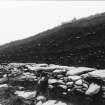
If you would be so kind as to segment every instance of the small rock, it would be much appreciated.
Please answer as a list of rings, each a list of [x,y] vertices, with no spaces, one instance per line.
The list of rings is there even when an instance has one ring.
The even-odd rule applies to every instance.
[[[67,77],[63,77],[63,79],[66,83],[68,80],[68,78]]]
[[[57,100],[49,100],[44,103],[41,105],[55,105],[56,101]]]
[[[105,91],[105,86],[100,87],[102,88],[102,91]]]
[[[67,89],[68,92],[72,91],[70,90],[72,89]]]
[[[88,88],[83,87],[82,89],[83,91],[87,91]]]
[[[47,98],[43,96],[39,96],[35,99],[37,99],[37,101],[45,101],[46,99]]]
[[[55,87],[52,85],[48,85],[49,89],[53,89]]]
[[[84,83],[83,82],[83,87],[88,88],[88,85]]]
[[[82,89],[76,89],[76,91],[83,93],[84,93],[84,90]]]
[[[63,77],[63,75],[57,75],[58,80],[59,79]]]
[[[56,74],[61,74],[65,72],[65,70],[54,70],[53,73]]]
[[[85,92],[85,94],[91,96],[97,94],[100,90],[100,86],[94,83],[91,83],[89,86],[88,90]]]
[[[80,79],[76,81],[75,84],[78,85],[82,85],[82,79]]]
[[[87,79],[85,78],[89,77],[88,73],[84,74],[83,74],[80,76],[84,79]]]
[[[30,99],[35,97],[36,95],[36,91],[30,92],[20,91],[16,91],[15,94],[26,99]]]
[[[67,95],[67,92],[62,92],[63,95]]]
[[[36,64],[37,67],[48,67],[48,64],[43,64],[45,63],[41,64]]]
[[[60,85],[58,86],[66,90],[67,88],[67,86],[65,85]]]
[[[64,85],[66,84],[62,81],[64,80],[58,80],[57,83],[60,84]]]
[[[66,85],[68,86],[72,86],[74,82],[67,82]]]
[[[59,101],[55,104],[53,105],[67,105],[67,104],[61,101]]]
[[[18,89],[20,90],[24,90],[24,87],[19,86]]]
[[[43,105],[42,101],[40,101],[35,104],[36,105]]]

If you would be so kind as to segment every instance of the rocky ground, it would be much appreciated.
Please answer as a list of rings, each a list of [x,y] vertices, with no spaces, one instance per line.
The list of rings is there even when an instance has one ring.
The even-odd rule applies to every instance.
[[[46,64],[26,63],[10,63],[8,64],[1,64],[0,67],[0,105],[104,105],[105,103],[105,71],[104,69],[100,69],[84,67],[73,67],[65,66],[50,64]]]

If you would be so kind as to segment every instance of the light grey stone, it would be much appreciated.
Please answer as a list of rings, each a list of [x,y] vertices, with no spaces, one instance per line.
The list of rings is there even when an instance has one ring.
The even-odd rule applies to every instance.
[[[96,69],[85,67],[79,67],[75,68],[66,72],[68,73],[66,74],[67,76],[70,75],[77,75],[82,74],[87,72],[94,71]]]
[[[97,94],[100,90],[101,86],[98,85],[94,83],[91,83],[89,86],[88,90],[85,92],[85,94],[91,96]]]

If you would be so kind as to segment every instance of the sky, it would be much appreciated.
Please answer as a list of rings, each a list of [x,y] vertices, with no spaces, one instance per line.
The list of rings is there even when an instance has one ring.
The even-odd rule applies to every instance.
[[[26,0],[20,1],[21,0],[13,1],[6,1],[2,2],[4,1],[0,1],[0,45],[11,42],[12,41],[18,40],[32,36],[37,34],[38,33],[45,31],[45,30],[53,28],[55,26],[59,25],[64,22],[67,22],[73,19],[74,18],[79,18],[84,17],[98,13],[105,12],[105,1],[59,1],[61,2],[53,1],[24,1]]]

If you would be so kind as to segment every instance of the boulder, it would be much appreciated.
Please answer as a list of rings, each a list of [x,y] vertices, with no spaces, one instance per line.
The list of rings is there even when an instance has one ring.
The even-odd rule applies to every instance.
[[[98,85],[94,83],[91,83],[89,86],[89,87],[85,93],[87,95],[91,96],[96,94],[99,93],[101,86]]]

